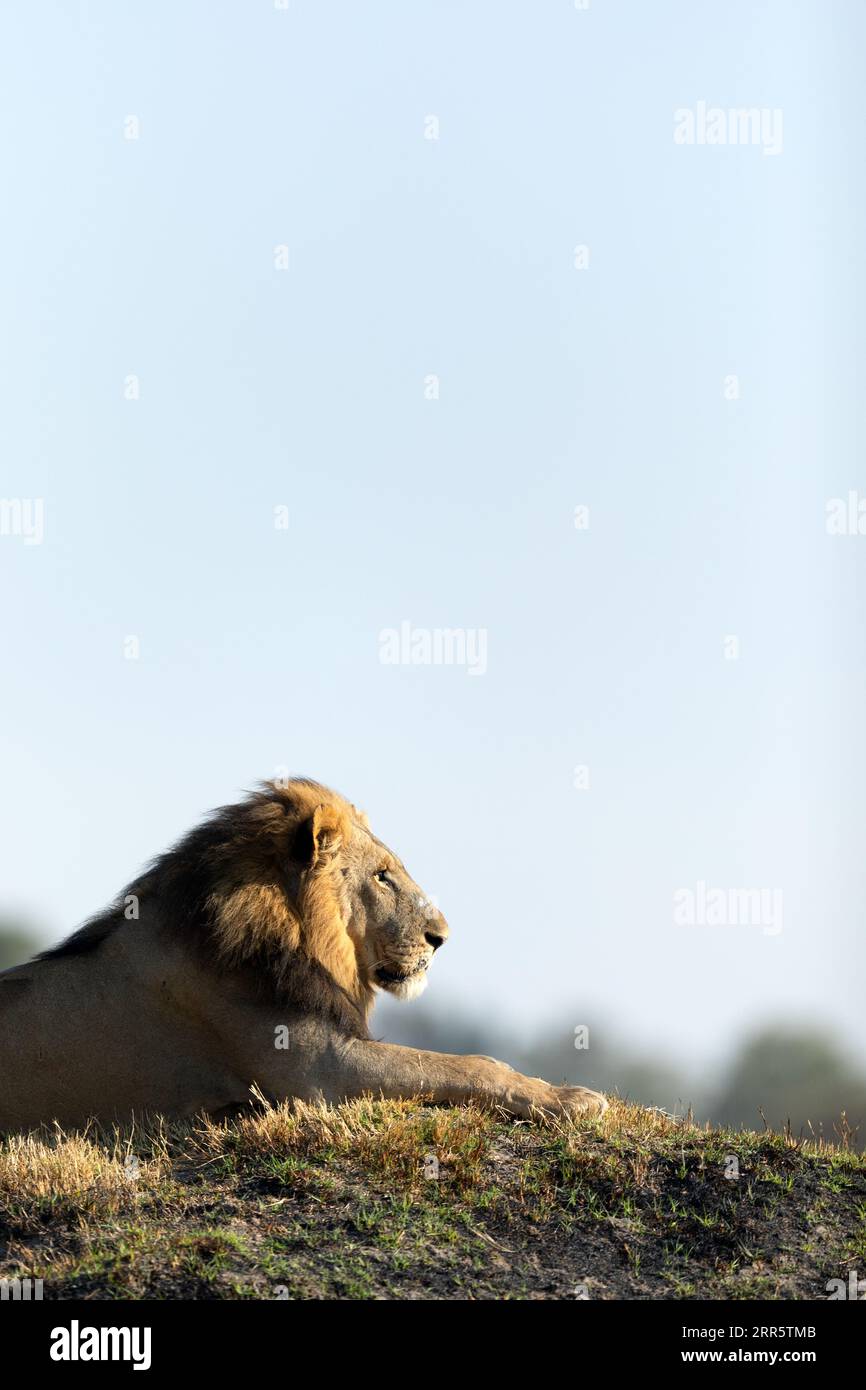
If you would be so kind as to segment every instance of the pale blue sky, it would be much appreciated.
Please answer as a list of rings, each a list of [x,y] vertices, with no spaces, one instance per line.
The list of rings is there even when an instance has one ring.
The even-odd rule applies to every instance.
[[[469,1007],[517,1029],[595,1010],[642,1043],[697,1060],[724,1052],[745,1025],[769,1015],[833,1023],[861,1058],[866,874],[863,850],[866,539],[825,534],[826,499],[865,487],[863,389],[863,7],[858,3],[613,3],[331,3],[116,3],[7,6],[0,45],[2,497],[45,498],[44,544],[0,537],[4,646],[0,906],[26,911],[53,937],[70,930],[205,811],[282,766],[330,782],[361,805],[451,919],[453,937],[434,969],[428,1002]],[[488,672],[381,666],[377,634],[407,618],[418,626],[487,629]],[[674,927],[672,894],[697,883],[784,890],[784,929]],[[699,103],[782,109],[784,150],[676,146],[673,111]],[[573,789],[574,765],[590,766],[590,791]],[[574,530],[573,509],[590,505],[590,530]],[[127,374],[139,375],[141,400],[123,399]],[[426,374],[440,375],[440,400],[424,399]],[[589,269],[573,269],[574,245],[589,245]],[[728,634],[740,637],[740,660],[723,659]],[[273,268],[276,245],[289,246],[289,271]],[[289,506],[288,531],[273,529],[276,505]],[[141,639],[138,662],[122,655],[128,634]],[[740,400],[724,399],[727,375],[739,376]],[[123,139],[127,116],[140,119],[140,139]],[[439,141],[423,138],[428,115],[439,117]]]

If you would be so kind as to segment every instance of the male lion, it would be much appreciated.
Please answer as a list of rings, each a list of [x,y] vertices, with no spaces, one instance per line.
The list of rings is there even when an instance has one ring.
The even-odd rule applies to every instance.
[[[50,1121],[77,1127],[92,1117],[108,1123],[155,1111],[174,1116],[228,1113],[249,1101],[254,1085],[270,1099],[298,1098],[333,1103],[367,1093],[392,1098],[422,1096],[443,1104],[473,1101],[527,1118],[537,1111],[567,1116],[603,1112],[607,1102],[599,1093],[528,1078],[488,1057],[447,1055],[373,1041],[366,1022],[377,988],[407,999],[421,993],[432,956],[447,936],[448,927],[393,853],[372,834],[364,817],[345,799],[317,783],[302,779],[265,785],[244,802],[221,809],[152,864],[104,914],[34,961],[0,974],[0,1132]]]

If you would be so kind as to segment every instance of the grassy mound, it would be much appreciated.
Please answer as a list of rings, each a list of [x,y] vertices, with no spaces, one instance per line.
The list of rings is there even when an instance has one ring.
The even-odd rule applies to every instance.
[[[417,1103],[364,1100],[329,1110],[305,1106],[271,1108],[226,1125],[159,1126],[112,1133],[44,1133],[0,1142],[0,1278],[42,1278],[45,1298],[141,1299],[328,1298],[674,1298],[678,1299],[827,1298],[826,1281],[866,1267],[866,1155],[785,1135],[710,1130],[615,1101],[602,1120],[579,1125],[514,1123],[468,1108],[438,1109]]]

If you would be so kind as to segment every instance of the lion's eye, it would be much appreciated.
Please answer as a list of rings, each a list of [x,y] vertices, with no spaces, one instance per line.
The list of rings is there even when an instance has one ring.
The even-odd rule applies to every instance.
[[[389,881],[388,876],[388,871],[385,869],[379,869],[374,876],[377,881],[381,883],[386,883]]]

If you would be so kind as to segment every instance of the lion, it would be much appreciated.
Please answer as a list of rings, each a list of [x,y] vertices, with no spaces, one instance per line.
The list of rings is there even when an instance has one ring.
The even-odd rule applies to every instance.
[[[376,1041],[367,1026],[377,990],[408,1000],[422,993],[431,961],[448,936],[447,921],[409,875],[399,858],[371,832],[367,818],[343,797],[314,781],[302,778],[262,784],[242,802],[219,809],[149,866],[106,911],[34,960],[0,974],[0,1131],[21,1130],[52,1121],[76,1129],[93,1120],[109,1125],[152,1114],[181,1118],[235,1115],[257,1096],[273,1103],[294,1099],[331,1104],[366,1095],[449,1104],[472,1102],[519,1117],[598,1115],[608,1104],[600,1093],[526,1077],[494,1058],[443,1054]]]

